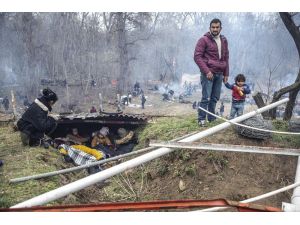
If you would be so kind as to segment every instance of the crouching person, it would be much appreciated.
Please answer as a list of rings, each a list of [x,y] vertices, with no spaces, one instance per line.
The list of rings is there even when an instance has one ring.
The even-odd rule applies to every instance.
[[[41,145],[43,140],[44,134],[51,134],[55,129],[57,125],[56,119],[54,115],[48,115],[52,111],[52,107],[58,99],[57,95],[51,90],[47,88],[42,91],[42,96],[36,99],[29,107],[18,121],[17,124],[18,129],[19,129],[22,142],[25,145],[33,146],[37,146]]]

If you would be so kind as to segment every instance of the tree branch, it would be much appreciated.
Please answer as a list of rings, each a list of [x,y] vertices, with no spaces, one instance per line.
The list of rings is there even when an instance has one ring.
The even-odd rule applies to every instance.
[[[276,100],[276,101],[283,95],[294,90],[298,89],[300,86],[300,82],[295,82],[297,83],[294,83],[291,85],[283,88],[278,91],[275,92],[273,96],[273,101],[271,102],[273,102],[275,98]]]
[[[159,14],[158,12],[155,16],[154,22],[151,28],[150,29],[150,33],[145,37],[139,38],[126,43],[126,45],[134,45],[136,42],[141,41],[145,41],[150,39],[150,38],[154,33],[155,27],[157,22],[158,16],[159,18]]]
[[[287,29],[291,35],[294,41],[297,48],[298,54],[300,58],[300,42],[299,44],[300,36],[300,32],[299,27],[295,25],[294,21],[292,19],[292,15],[289,13],[283,12],[279,12],[280,16]]]

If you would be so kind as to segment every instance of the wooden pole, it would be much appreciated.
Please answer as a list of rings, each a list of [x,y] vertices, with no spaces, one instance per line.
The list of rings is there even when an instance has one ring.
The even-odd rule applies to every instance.
[[[12,101],[12,105],[14,117],[14,119],[17,117],[16,104],[15,98],[13,90],[11,90]]]
[[[259,109],[260,108],[261,108],[265,106],[265,103],[262,97],[262,94],[259,92],[255,92],[252,96],[255,101],[255,102]],[[262,113],[263,118],[266,119],[270,119],[269,111],[266,111]]]

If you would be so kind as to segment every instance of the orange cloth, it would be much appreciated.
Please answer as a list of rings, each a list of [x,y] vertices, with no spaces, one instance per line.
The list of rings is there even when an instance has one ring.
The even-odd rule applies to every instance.
[[[101,144],[105,146],[111,146],[112,144],[110,140],[107,136],[103,136],[100,134],[101,135],[96,135],[93,139],[91,143],[91,147],[94,147],[98,145],[99,144]]]

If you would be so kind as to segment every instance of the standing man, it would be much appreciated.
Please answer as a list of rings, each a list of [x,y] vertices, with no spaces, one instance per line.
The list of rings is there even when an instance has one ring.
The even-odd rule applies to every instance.
[[[145,108],[146,96],[145,98],[144,93],[145,92],[141,91],[141,103],[142,109],[146,109]]]
[[[220,34],[222,27],[222,22],[218,19],[213,19],[210,23],[210,27],[208,32],[202,37],[198,40],[195,50],[194,55],[194,60],[198,66],[201,72],[202,100],[201,98],[200,106],[210,112],[215,113],[216,104],[220,97],[222,84],[222,79],[225,84],[228,80],[229,70],[229,57],[228,44],[227,40],[224,36]],[[198,124],[201,126],[205,126],[206,116],[206,112],[199,109],[198,112]],[[208,114],[207,118],[210,123],[216,119],[214,116]]]

